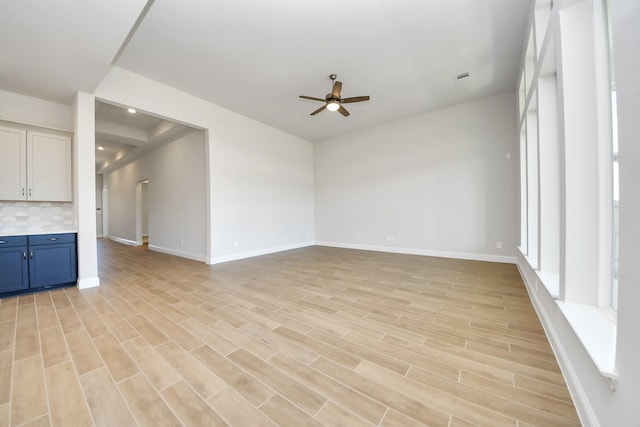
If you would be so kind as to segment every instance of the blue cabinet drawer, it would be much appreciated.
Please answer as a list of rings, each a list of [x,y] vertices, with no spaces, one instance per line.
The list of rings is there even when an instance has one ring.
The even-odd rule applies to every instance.
[[[6,237],[0,237],[0,248],[8,247],[25,246],[27,245],[27,236],[8,236]]]
[[[32,235],[28,236],[28,242],[30,246],[37,245],[45,245],[67,243],[76,243],[76,235],[73,233],[66,233],[64,234],[54,234],[36,235]]]

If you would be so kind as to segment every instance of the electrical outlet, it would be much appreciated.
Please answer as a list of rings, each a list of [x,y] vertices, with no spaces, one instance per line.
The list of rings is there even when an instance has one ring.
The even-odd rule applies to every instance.
[[[389,242],[395,241],[394,240],[394,239],[393,235],[387,235],[386,237],[386,241]]]
[[[506,153],[506,159],[511,159],[511,153],[507,152],[509,153]]]
[[[496,244],[496,248],[498,249],[502,249],[502,243],[501,241],[497,241]]]
[[[238,247],[239,246],[239,242],[238,241],[234,241],[233,244],[234,247]]]

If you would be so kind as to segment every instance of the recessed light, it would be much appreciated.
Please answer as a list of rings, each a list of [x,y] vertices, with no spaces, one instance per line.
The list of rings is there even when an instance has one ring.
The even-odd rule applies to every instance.
[[[101,145],[100,145],[96,147],[98,148],[96,149],[100,150],[104,150],[104,147]]]
[[[135,114],[136,112],[137,111],[133,108],[128,108],[128,110],[127,111],[132,114]]]

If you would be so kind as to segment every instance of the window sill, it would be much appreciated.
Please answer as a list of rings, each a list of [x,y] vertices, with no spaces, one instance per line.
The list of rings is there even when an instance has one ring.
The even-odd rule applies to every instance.
[[[547,290],[552,297],[556,299],[559,298],[560,292],[560,284],[559,273],[541,271],[537,269],[537,260],[530,257],[525,254],[524,248],[518,246],[518,248],[529,265],[534,271],[536,273],[537,279]]]
[[[528,255],[524,248],[518,245],[518,249],[531,268],[537,273],[538,271],[538,262],[537,258],[532,255]]]
[[[565,316],[572,328],[592,359],[602,375],[612,380],[612,387],[617,379],[617,374],[615,370],[616,346],[616,342],[617,326],[610,316],[606,311],[594,306],[556,301],[560,309]]]

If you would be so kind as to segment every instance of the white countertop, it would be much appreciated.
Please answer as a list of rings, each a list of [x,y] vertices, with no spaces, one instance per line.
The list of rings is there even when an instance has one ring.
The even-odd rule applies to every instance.
[[[54,234],[77,233],[77,230],[68,229],[64,230],[54,230],[32,231],[24,231],[8,232],[4,232],[0,231],[0,237],[20,236],[25,235],[33,235]]]

